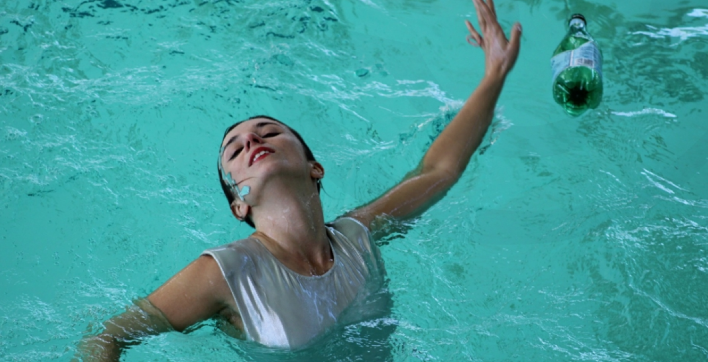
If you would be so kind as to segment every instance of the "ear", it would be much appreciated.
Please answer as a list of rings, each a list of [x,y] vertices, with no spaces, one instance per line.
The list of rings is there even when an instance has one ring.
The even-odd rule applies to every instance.
[[[238,220],[243,221],[245,220],[247,216],[250,211],[251,206],[244,202],[239,199],[237,199],[232,202],[230,206],[232,213]]]
[[[311,161],[310,163],[311,165],[311,169],[310,173],[311,177],[315,180],[319,180],[324,178],[325,172],[324,167],[319,162],[315,161]]]

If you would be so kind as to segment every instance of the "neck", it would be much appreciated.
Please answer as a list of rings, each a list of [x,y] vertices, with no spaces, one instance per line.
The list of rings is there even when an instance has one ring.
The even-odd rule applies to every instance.
[[[321,275],[331,268],[333,260],[332,253],[326,231],[321,202],[317,190],[310,185],[298,185],[293,182],[286,182],[280,185],[271,184],[265,185],[252,209],[252,217],[257,230],[254,234],[282,263],[298,273],[306,275]]]

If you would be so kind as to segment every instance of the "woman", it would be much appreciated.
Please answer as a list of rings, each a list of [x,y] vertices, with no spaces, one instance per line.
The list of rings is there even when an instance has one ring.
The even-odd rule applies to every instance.
[[[383,268],[369,234],[379,232],[387,220],[404,220],[420,214],[442,197],[459,178],[482,139],[492,119],[495,105],[506,77],[515,63],[519,49],[521,26],[515,23],[509,42],[497,21],[493,1],[473,0],[484,39],[467,20],[469,42],[482,48],[485,54],[485,74],[480,84],[455,117],[429,148],[418,167],[404,180],[377,199],[326,225],[319,196],[320,181],[325,175],[325,168],[316,161],[300,136],[286,125],[270,117],[258,116],[236,124],[227,130],[221,145],[219,168],[221,182],[235,217],[255,227],[256,232],[249,238],[207,251],[129,311],[106,322],[102,334],[83,340],[81,352],[86,359],[117,360],[123,346],[141,336],[172,330],[180,331],[200,321],[220,315],[230,322],[237,334],[270,346],[297,347],[306,344],[333,324],[346,322],[343,312],[365,293],[367,284],[383,281]]]

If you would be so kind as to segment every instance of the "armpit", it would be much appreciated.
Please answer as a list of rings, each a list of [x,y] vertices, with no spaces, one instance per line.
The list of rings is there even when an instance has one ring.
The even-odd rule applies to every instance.
[[[223,332],[232,337],[239,339],[246,339],[246,334],[244,331],[244,326],[243,321],[238,313],[237,313],[230,308],[224,308],[219,314],[216,318],[217,325]]]

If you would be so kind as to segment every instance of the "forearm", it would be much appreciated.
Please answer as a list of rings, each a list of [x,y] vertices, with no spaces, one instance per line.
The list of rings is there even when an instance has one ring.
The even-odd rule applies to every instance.
[[[457,181],[466,167],[471,157],[480,144],[493,118],[495,106],[505,81],[505,76],[487,73],[462,108],[436,139],[427,151],[418,167],[407,175],[402,182],[371,203],[348,214],[373,229],[378,226],[371,224],[374,219],[382,215],[401,220],[416,216],[423,212],[431,205],[438,201]]]
[[[511,40],[507,39],[497,21],[493,1],[473,0],[477,11],[481,35],[468,20],[466,22],[471,38],[485,52],[485,76],[459,112],[428,149],[418,167],[407,175],[403,181],[372,202],[347,214],[374,229],[373,221],[383,216],[396,219],[406,219],[420,214],[442,197],[458,180],[472,156],[481,143],[494,115],[495,106],[504,84],[505,79],[513,67],[519,52],[521,31],[521,27],[518,23],[512,28]]]
[[[422,162],[421,173],[432,172],[443,172],[459,177],[466,167],[475,151],[481,143],[494,115],[495,106],[504,84],[505,76],[492,73],[485,76],[458,113],[433,143],[424,156]]]
[[[114,336],[103,332],[101,335],[86,337],[80,342],[77,355],[74,361],[85,361],[108,362],[119,361],[123,347]]]
[[[401,220],[416,216],[423,212],[431,205],[438,201],[457,181],[466,167],[471,157],[481,142],[493,118],[494,108],[504,83],[504,76],[485,75],[479,85],[465,103],[462,108],[431,145],[417,168],[408,174],[403,181],[369,204],[352,211],[348,215],[359,220],[373,230],[379,228],[371,222],[377,217],[382,215]]]
[[[149,336],[172,330],[171,326],[160,310],[153,305],[146,299],[139,299],[123,313],[114,317],[103,323],[104,330],[99,334],[84,337],[79,344],[75,360],[86,361],[119,361],[121,353],[127,346],[139,343],[140,339]]]

